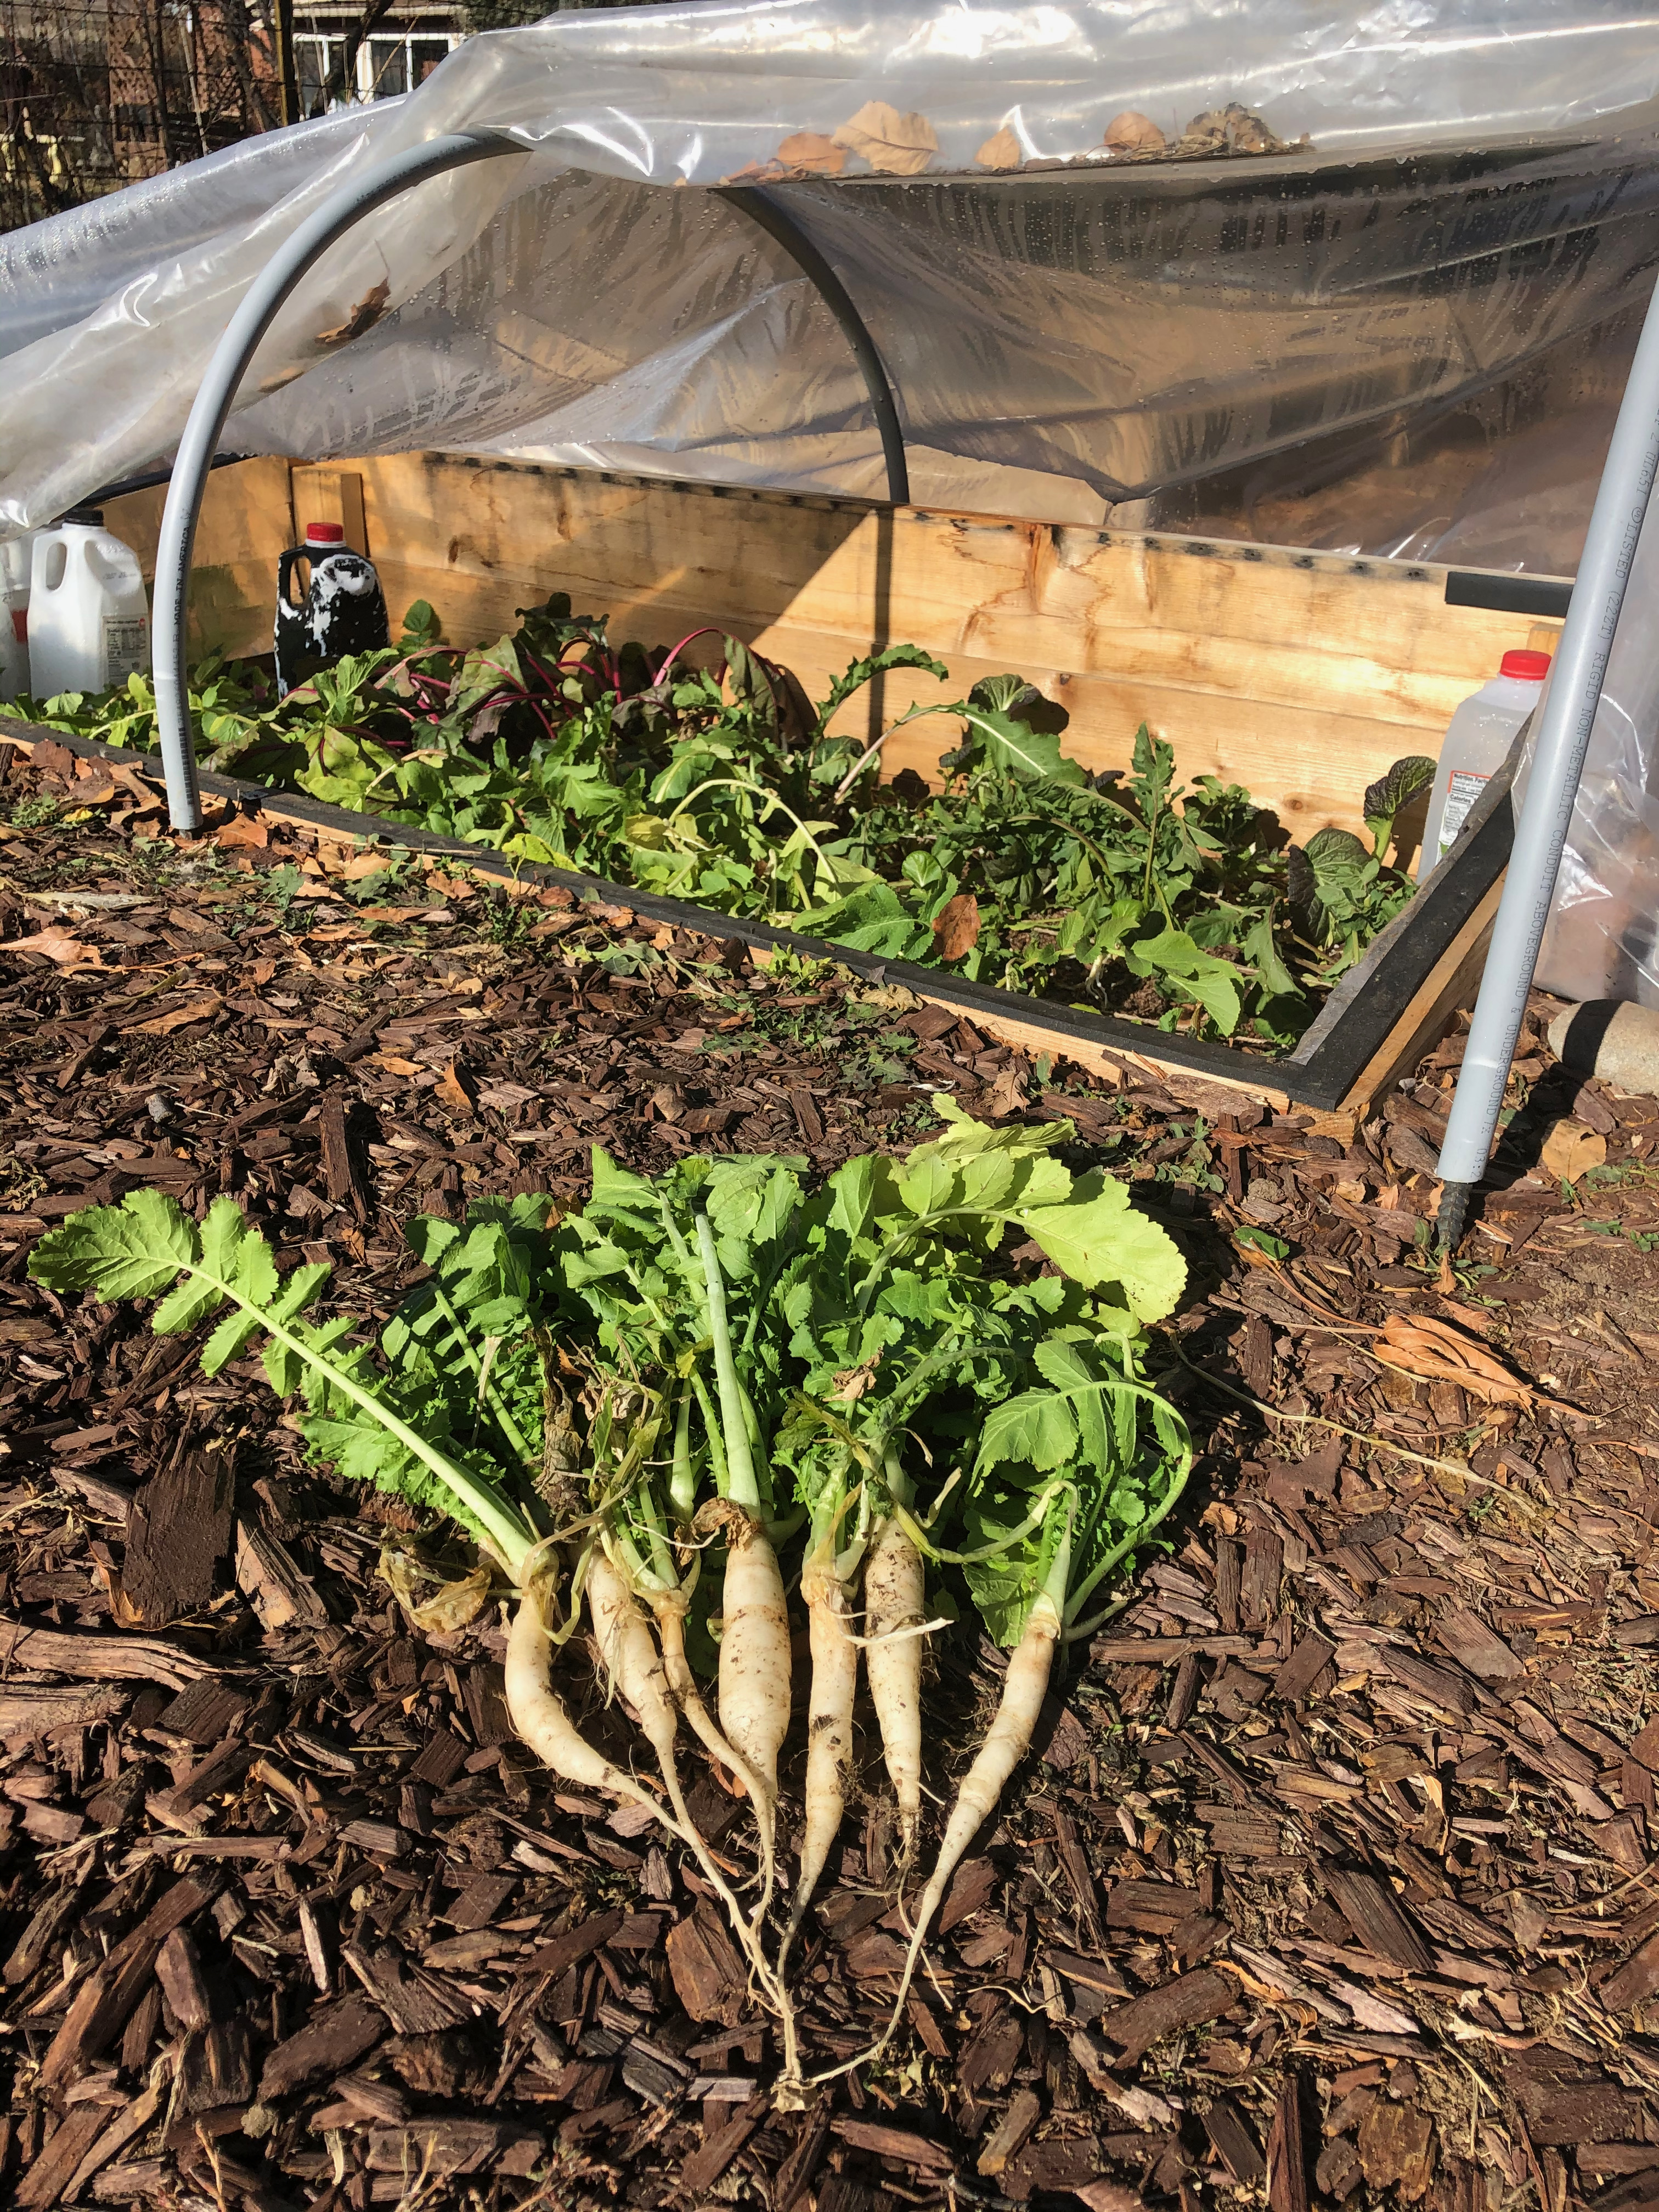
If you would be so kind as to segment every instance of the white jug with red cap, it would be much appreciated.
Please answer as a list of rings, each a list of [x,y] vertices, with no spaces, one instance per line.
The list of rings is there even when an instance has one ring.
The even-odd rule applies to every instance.
[[[104,528],[101,510],[74,509],[56,526],[36,534],[32,546],[27,613],[29,687],[33,696],[44,702],[65,693],[95,694],[125,684],[129,675],[149,667],[149,609],[137,557],[131,549]]]
[[[279,697],[343,656],[386,647],[390,641],[386,609],[377,573],[367,557],[346,548],[343,528],[336,523],[309,523],[304,543],[280,555],[274,645]],[[295,569],[304,562],[307,574],[302,596],[295,587]]]
[[[1539,651],[1513,650],[1503,654],[1498,674],[1457,707],[1447,728],[1430,799],[1416,880],[1423,883],[1450,850],[1466,819],[1492,775],[1504,764],[1516,734],[1540,701],[1551,665],[1551,655]]]

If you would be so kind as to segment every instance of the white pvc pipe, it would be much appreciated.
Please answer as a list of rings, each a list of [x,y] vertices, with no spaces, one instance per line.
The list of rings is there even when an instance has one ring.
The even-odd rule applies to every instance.
[[[1597,494],[1547,699],[1540,714],[1534,762],[1437,1167],[1445,1188],[1439,1220],[1443,1243],[1456,1244],[1472,1190],[1484,1176],[1533,977],[1632,566],[1659,465],[1659,287],[1655,289],[1627,382]]]
[[[527,149],[499,132],[477,131],[438,137],[384,161],[337,191],[298,227],[262,269],[239,305],[212,356],[190,413],[173,466],[159,536],[154,594],[154,686],[171,823],[175,830],[194,831],[203,819],[192,733],[190,724],[185,655],[187,606],[193,545],[206,479],[227,420],[253,355],[285,299],[313,264],[363,216],[418,182],[475,161]]]

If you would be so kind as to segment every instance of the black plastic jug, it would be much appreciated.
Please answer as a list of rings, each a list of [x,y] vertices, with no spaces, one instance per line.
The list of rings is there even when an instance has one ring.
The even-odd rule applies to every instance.
[[[388,617],[377,573],[368,559],[345,548],[343,529],[336,524],[313,523],[307,525],[305,543],[280,555],[274,645],[279,697],[343,656],[386,647],[390,642]],[[303,598],[294,590],[295,570],[302,561],[308,567]]]

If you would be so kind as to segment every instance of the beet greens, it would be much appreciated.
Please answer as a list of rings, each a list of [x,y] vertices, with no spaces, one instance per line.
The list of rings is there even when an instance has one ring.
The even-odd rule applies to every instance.
[[[557,593],[505,639],[464,652],[440,643],[438,618],[423,601],[410,608],[397,647],[344,659],[279,700],[256,664],[204,663],[192,676],[191,707],[208,765],[406,824],[738,915],[774,920],[854,949],[953,969],[971,978],[1188,1032],[1283,1048],[1303,1033],[1326,989],[1411,896],[1410,879],[1389,858],[1396,815],[1433,777],[1432,760],[1404,759],[1364,794],[1371,842],[1327,828],[1300,846],[1243,788],[1203,775],[1189,789],[1175,784],[1173,749],[1140,727],[1128,773],[1091,775],[1060,747],[1065,714],[1017,675],[985,678],[963,698],[914,705],[867,747],[828,726],[844,705],[888,670],[917,669],[945,684],[947,670],[915,645],[896,645],[852,663],[823,700],[811,702],[793,675],[732,638],[698,630],[669,650],[611,643],[605,617],[576,615]],[[156,743],[149,682],[138,675],[105,696],[18,702],[17,712],[53,727],[145,750]],[[884,781],[884,748],[896,730],[941,718],[960,730],[936,792],[908,769]]]

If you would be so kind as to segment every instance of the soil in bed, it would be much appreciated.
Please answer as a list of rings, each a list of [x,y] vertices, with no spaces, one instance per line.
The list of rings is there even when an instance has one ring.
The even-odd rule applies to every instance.
[[[918,2205],[1421,2203],[1450,2212],[1659,2201],[1659,1901],[1651,1882],[1659,1575],[1650,1571],[1659,1441],[1650,1409],[1659,1103],[1577,1087],[1528,1045],[1498,1181],[1452,1275],[1427,1253],[1434,1150],[1456,1037],[1346,1146],[1287,1119],[1031,1064],[906,999],[827,970],[758,975],[742,952],[535,893],[515,902],[459,872],[385,870],[286,828],[234,817],[195,842],[166,837],[149,787],[113,771],[108,798],[47,749],[13,759],[0,810],[0,1835],[3,2190],[19,2206],[741,2205],[878,2212]],[[944,1087],[982,1116],[1072,1115],[1085,1159],[1127,1173],[1193,1267],[1168,1364],[1205,1452],[1183,1523],[1060,1690],[994,1828],[957,1875],[899,2047],[798,2118],[769,2109],[774,2043],[695,1873],[613,1808],[555,1787],[507,1737],[495,1620],[422,1631],[375,1572],[398,1516],[311,1469],[252,1364],[204,1382],[191,1346],[149,1336],[143,1316],[53,1299],[25,1279],[33,1240],[75,1208],[158,1182],[193,1207],[234,1190],[289,1257],[329,1257],[355,1310],[389,1308],[413,1274],[399,1221],[505,1189],[583,1195],[591,1142],[648,1171],[690,1148],[800,1151],[823,1172],[856,1150],[915,1142]],[[796,1977],[810,2063],[851,2056],[885,2014],[904,1938],[874,1728],[862,1783]],[[935,1646],[929,1784],[943,1795],[995,1694],[999,1655],[962,1628]],[[703,1773],[702,1821],[741,1865],[744,1823]],[[580,1660],[562,1670],[586,1729],[625,1748],[591,1688]]]

